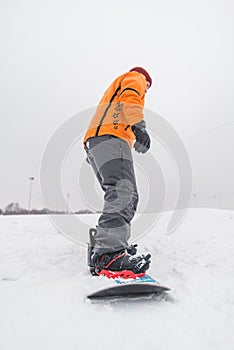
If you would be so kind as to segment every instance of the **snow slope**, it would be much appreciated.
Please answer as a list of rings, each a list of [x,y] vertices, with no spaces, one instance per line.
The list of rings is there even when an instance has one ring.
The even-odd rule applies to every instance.
[[[164,284],[172,288],[169,300],[151,300],[123,302],[119,301],[95,303],[85,300],[85,291],[91,280],[86,269],[86,253],[85,248],[74,243],[58,233],[46,216],[0,216],[0,350],[7,350],[42,350],[109,349],[159,349],[214,350],[219,349],[230,350],[234,348],[234,227],[234,212],[209,209],[192,209],[176,232],[170,235],[164,234],[170,213],[164,213],[155,229],[139,241],[141,251],[150,251],[153,256],[153,266],[150,272]],[[95,217],[89,215],[85,217],[93,224]]]

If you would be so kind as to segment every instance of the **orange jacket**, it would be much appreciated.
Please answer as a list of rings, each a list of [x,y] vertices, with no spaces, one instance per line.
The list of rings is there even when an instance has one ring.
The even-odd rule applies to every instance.
[[[131,148],[136,135],[132,132],[131,126],[139,122],[144,118],[143,114],[144,100],[146,88],[146,79],[144,75],[135,71],[131,71],[124,74],[115,79],[106,91],[101,99],[83,140],[84,146],[88,138],[108,134],[116,136],[121,138],[128,142],[128,143]]]

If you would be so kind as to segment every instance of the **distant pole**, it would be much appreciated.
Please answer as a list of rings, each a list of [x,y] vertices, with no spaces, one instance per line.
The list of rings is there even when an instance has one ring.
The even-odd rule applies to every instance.
[[[70,193],[67,193],[67,213],[71,212],[70,211],[69,205]]]
[[[31,205],[32,191],[32,185],[34,178],[35,177],[29,177],[30,182],[29,191],[29,196],[28,207],[28,211],[29,213],[31,209]]]
[[[198,208],[198,199],[197,194],[194,194],[195,203],[195,207]]]
[[[221,195],[218,195],[218,206],[221,207]]]

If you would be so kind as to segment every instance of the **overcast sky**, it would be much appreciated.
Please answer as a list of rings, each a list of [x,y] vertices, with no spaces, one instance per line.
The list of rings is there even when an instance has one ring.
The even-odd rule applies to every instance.
[[[233,21],[234,10],[233,0],[186,0],[112,1],[40,0],[2,1],[0,3],[0,41],[1,47],[0,64],[1,162],[0,183],[1,187],[0,204],[2,208],[11,201],[20,202],[22,206],[27,207],[28,200],[29,176],[35,176],[33,191],[33,207],[42,207],[39,188],[39,169],[43,152],[51,136],[64,121],[75,114],[96,105],[110,82],[119,75],[138,65],[145,67],[153,77],[153,84],[146,97],[145,106],[163,116],[177,131],[184,141],[190,155],[194,171],[194,191],[204,196],[214,194],[229,195],[234,192],[233,180],[234,176],[233,154],[234,140],[233,64],[234,60],[233,39],[234,26]],[[73,206],[82,207],[83,203],[74,190],[76,183],[67,186]],[[85,157],[81,147],[77,147],[77,163],[74,172]]]

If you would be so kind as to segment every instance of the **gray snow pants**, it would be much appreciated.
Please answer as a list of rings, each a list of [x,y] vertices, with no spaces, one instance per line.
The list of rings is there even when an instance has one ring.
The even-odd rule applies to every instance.
[[[101,216],[98,221],[97,229],[97,233],[95,237],[95,244],[94,251],[100,255],[105,253],[118,251],[128,246],[128,240],[130,236],[131,221],[136,211],[138,200],[138,194],[132,158],[131,150],[127,142],[122,139],[109,135],[104,135],[96,137],[89,138],[86,143],[87,160],[91,165],[104,192],[104,204]]]

